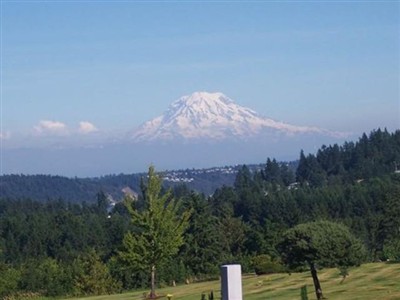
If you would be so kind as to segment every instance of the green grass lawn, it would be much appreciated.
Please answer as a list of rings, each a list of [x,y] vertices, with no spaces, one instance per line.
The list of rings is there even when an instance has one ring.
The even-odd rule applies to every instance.
[[[338,269],[326,269],[319,272],[319,277],[325,297],[331,300],[338,300],[349,299],[353,300],[360,299],[366,300],[370,299],[389,300],[400,299],[400,263],[371,263],[365,264],[358,268],[350,268],[349,275],[343,283]],[[303,285],[307,285],[309,299],[316,299],[311,276],[309,272],[304,273],[263,275],[263,276],[247,275],[243,276],[243,285],[244,299],[248,300],[275,299],[280,300],[300,299],[300,289]],[[161,295],[173,294],[173,299],[192,300],[200,300],[203,292],[208,293],[213,289],[215,298],[219,299],[220,285],[220,281],[212,281],[165,288],[156,291]],[[138,291],[124,294],[81,298],[75,298],[73,299],[102,300],[108,299],[113,300],[143,299],[143,295],[144,291]]]

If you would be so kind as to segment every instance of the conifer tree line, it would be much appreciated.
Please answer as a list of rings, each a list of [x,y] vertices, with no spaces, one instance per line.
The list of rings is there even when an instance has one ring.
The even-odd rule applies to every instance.
[[[45,296],[106,294],[150,286],[152,276],[140,257],[146,257],[152,261],[151,244],[141,247],[139,237],[146,231],[146,219],[150,213],[149,195],[163,201],[161,207],[152,209],[153,215],[161,212],[160,220],[171,220],[177,216],[177,223],[167,221],[152,223],[152,230],[164,230],[163,224],[169,224],[168,232],[176,230],[176,237],[182,229],[182,240],[170,238],[160,241],[161,249],[170,249],[167,256],[157,257],[161,263],[156,265],[155,284],[159,286],[191,282],[198,280],[218,278],[220,265],[226,263],[241,263],[244,272],[268,273],[307,270],[307,265],[298,262],[290,271],[285,263],[294,259],[284,252],[288,247],[281,238],[294,236],[311,225],[295,226],[330,221],[346,227],[352,235],[360,241],[366,254],[357,258],[360,262],[400,259],[400,173],[396,171],[400,164],[400,130],[391,133],[379,129],[364,135],[356,142],[349,142],[342,145],[323,146],[314,154],[300,153],[299,164],[295,173],[284,163],[268,158],[263,170],[253,173],[244,165],[238,173],[233,187],[224,186],[216,190],[212,196],[207,196],[190,191],[185,185],[175,187],[172,191],[156,186],[150,189],[148,178],[143,178],[142,193],[137,199],[126,199],[118,203],[110,213],[108,209],[107,196],[99,191],[96,203],[67,203],[61,199],[39,202],[34,199],[22,199],[18,200],[0,199],[0,296],[34,293]],[[319,261],[311,264],[331,265],[337,263]],[[139,248],[145,248],[138,258]]]

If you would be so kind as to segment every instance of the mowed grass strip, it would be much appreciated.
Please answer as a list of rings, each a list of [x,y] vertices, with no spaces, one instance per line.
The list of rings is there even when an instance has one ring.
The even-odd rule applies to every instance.
[[[319,276],[325,297],[331,300],[355,300],[359,299],[368,300],[391,300],[400,299],[400,263],[369,263],[357,268],[349,268],[349,275],[344,281],[338,269],[324,269],[319,272]],[[309,299],[316,299],[312,279],[309,271],[304,273],[280,274],[265,275],[261,276],[251,275],[247,275],[243,276],[243,282],[244,300],[250,300],[272,299],[281,300],[300,300],[300,287],[307,285]],[[213,289],[215,298],[219,300],[220,290],[220,281],[212,281],[165,288],[156,291],[161,295],[173,294],[173,299],[192,300],[200,300],[202,292],[207,294]],[[68,300],[76,300],[80,299],[91,300],[122,300],[143,299],[143,294],[149,290],[143,290],[122,294],[80,298],[71,298]]]

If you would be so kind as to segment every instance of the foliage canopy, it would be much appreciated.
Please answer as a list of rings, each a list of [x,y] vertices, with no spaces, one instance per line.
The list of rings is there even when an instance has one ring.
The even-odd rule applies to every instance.
[[[291,268],[294,268],[306,265],[310,267],[313,278],[317,296],[318,299],[322,299],[322,290],[317,275],[317,267],[345,267],[358,265],[365,259],[365,250],[361,242],[352,235],[347,227],[337,223],[326,221],[318,221],[298,225],[284,233],[282,240],[277,246],[279,252],[281,253],[282,261]]]
[[[123,241],[123,250],[118,253],[120,259],[125,263],[135,269],[139,269],[151,272],[151,297],[155,297],[155,272],[156,268],[163,265],[169,259],[178,252],[179,248],[184,242],[183,235],[188,225],[188,220],[190,216],[190,212],[186,211],[180,214],[178,205],[172,195],[171,191],[162,194],[162,181],[159,175],[156,174],[153,165],[148,170],[148,180],[143,190],[144,208],[140,211],[135,208],[132,199],[126,199],[126,205],[131,215],[131,219],[134,226],[134,231],[126,234]]]

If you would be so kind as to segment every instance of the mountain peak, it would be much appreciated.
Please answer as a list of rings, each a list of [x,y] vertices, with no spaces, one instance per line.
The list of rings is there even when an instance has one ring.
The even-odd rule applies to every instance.
[[[191,107],[194,109],[202,111],[207,110],[215,110],[218,106],[222,106],[229,105],[233,103],[233,101],[222,93],[218,92],[211,93],[207,92],[195,92],[190,95],[183,96],[174,102],[172,104],[167,111],[175,111],[181,108],[186,107]]]
[[[262,133],[291,135],[302,133],[326,133],[327,131],[313,127],[297,126],[275,121],[271,119],[262,117],[254,111],[248,108],[238,105],[231,99],[220,92],[209,93],[209,92],[202,91],[193,93],[182,97],[172,103],[164,114],[141,125],[133,134],[133,140],[138,141],[173,140],[177,138],[187,140],[194,140],[205,139],[210,140],[233,139],[245,139],[256,136]]]
[[[221,97],[226,97],[223,93],[219,92],[212,92],[200,91],[196,91],[198,92],[194,92],[190,95],[183,96],[182,98],[189,99],[193,101],[198,101],[203,99],[210,100],[217,100]]]
[[[192,105],[201,102],[218,102],[220,101],[226,103],[230,103],[234,102],[222,93],[220,92],[209,93],[211,92],[200,91],[202,92],[195,92],[190,95],[187,95],[182,97],[175,102],[181,102],[181,101],[185,102],[190,105]]]

